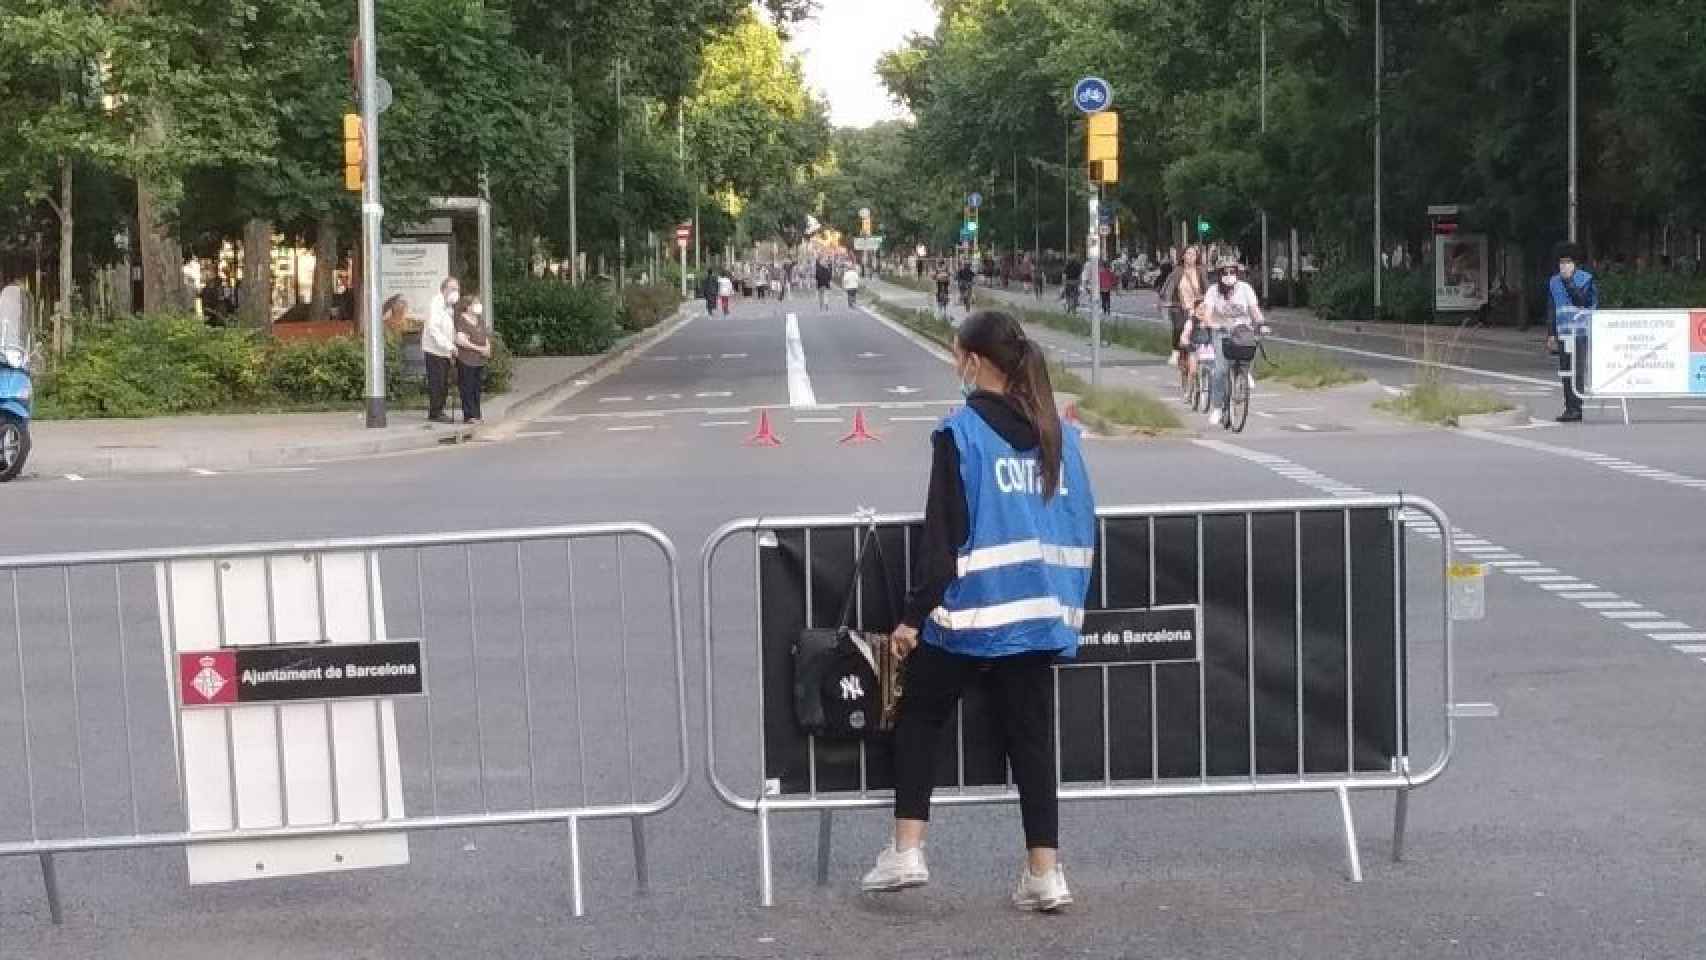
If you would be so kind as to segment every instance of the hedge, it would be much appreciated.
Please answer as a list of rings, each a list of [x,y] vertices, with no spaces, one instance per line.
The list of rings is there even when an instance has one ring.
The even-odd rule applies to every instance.
[[[522,277],[509,279],[497,286],[496,331],[516,354],[522,356],[578,356],[602,353],[611,348],[620,336],[624,326],[622,306],[608,290],[598,286],[578,286],[547,278]]]

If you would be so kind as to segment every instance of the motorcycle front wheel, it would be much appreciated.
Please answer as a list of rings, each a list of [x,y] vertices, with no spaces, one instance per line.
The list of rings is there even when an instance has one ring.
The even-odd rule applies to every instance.
[[[27,424],[9,416],[0,415],[0,482],[11,481],[20,474],[27,459],[31,448],[30,436]]]

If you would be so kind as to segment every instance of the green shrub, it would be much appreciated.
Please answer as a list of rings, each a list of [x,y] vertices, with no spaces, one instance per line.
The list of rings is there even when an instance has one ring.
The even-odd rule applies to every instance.
[[[349,336],[323,340],[299,340],[275,343],[267,352],[267,384],[279,399],[288,403],[315,404],[343,403],[362,400],[365,390],[365,360],[362,340]]]
[[[508,280],[498,287],[496,305],[496,332],[518,356],[575,356],[603,353],[617,341],[622,327],[622,307],[611,292],[599,286],[577,286],[551,279],[526,277]]]
[[[649,329],[673,315],[681,303],[679,288],[662,285],[631,286],[622,291],[621,325],[624,332],[633,333]]]
[[[1266,362],[1258,362],[1258,373],[1262,378],[1280,381],[1299,389],[1318,389],[1363,382],[1366,378],[1365,374],[1346,366],[1330,356],[1324,351],[1309,348],[1283,347],[1265,351]]]
[[[1375,406],[1379,409],[1425,423],[1457,427],[1461,417],[1502,412],[1513,409],[1513,405],[1498,395],[1489,391],[1461,387],[1435,379],[1429,379],[1407,390],[1398,396],[1377,401]]]
[[[1664,272],[1609,272],[1595,275],[1602,307],[1610,308],[1706,308],[1706,274],[1699,275]]]
[[[207,327],[200,319],[190,315],[150,314],[100,323],[82,323],[74,347],[40,388],[47,416],[78,417],[145,417],[217,409],[254,399],[263,384],[263,348],[250,331]]]
[[[1313,282],[1308,300],[1321,318],[1330,322],[1359,322],[1377,318],[1374,303],[1374,273],[1370,270],[1339,268],[1323,273]],[[1384,271],[1382,285],[1382,308],[1377,315],[1380,320],[1414,323],[1427,322],[1432,318],[1433,291],[1430,273],[1424,270]]]

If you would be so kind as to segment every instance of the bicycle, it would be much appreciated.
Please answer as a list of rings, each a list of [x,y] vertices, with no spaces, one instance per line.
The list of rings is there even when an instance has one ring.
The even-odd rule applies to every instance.
[[[1206,328],[1194,327],[1190,341],[1189,356],[1181,361],[1182,401],[1194,412],[1208,412],[1210,399],[1209,383],[1215,355],[1212,335]]]
[[[1061,298],[1065,302],[1067,315],[1076,316],[1079,307],[1080,291],[1078,285],[1069,283],[1062,289]]]
[[[1263,338],[1272,331],[1266,324],[1253,330],[1246,325],[1241,325],[1221,341],[1221,349],[1225,351],[1228,362],[1228,387],[1223,398],[1222,427],[1237,434],[1243,431],[1249,414],[1252,395],[1251,376],[1255,359],[1258,354],[1267,359]],[[1250,331],[1247,338],[1250,342],[1239,343],[1241,329]]]

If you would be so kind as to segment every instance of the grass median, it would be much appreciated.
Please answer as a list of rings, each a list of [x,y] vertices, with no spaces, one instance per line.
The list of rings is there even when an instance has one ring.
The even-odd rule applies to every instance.
[[[1283,382],[1297,389],[1308,390],[1322,389],[1364,382],[1367,378],[1365,374],[1340,363],[1321,350],[1288,347],[1266,351],[1266,362],[1258,364],[1257,373],[1259,378]]]
[[[1376,408],[1424,423],[1458,427],[1462,417],[1503,412],[1514,409],[1513,405],[1496,394],[1485,390],[1467,389],[1436,380],[1419,384],[1394,397],[1386,398],[1375,403]]]
[[[1056,391],[1077,395],[1080,414],[1093,426],[1108,433],[1122,428],[1153,435],[1182,427],[1182,422],[1165,403],[1145,391],[1129,388],[1093,387],[1081,377],[1063,365],[1051,363],[1051,380]],[[935,311],[902,307],[877,297],[871,297],[871,306],[887,318],[945,347],[952,347],[955,329]]]

